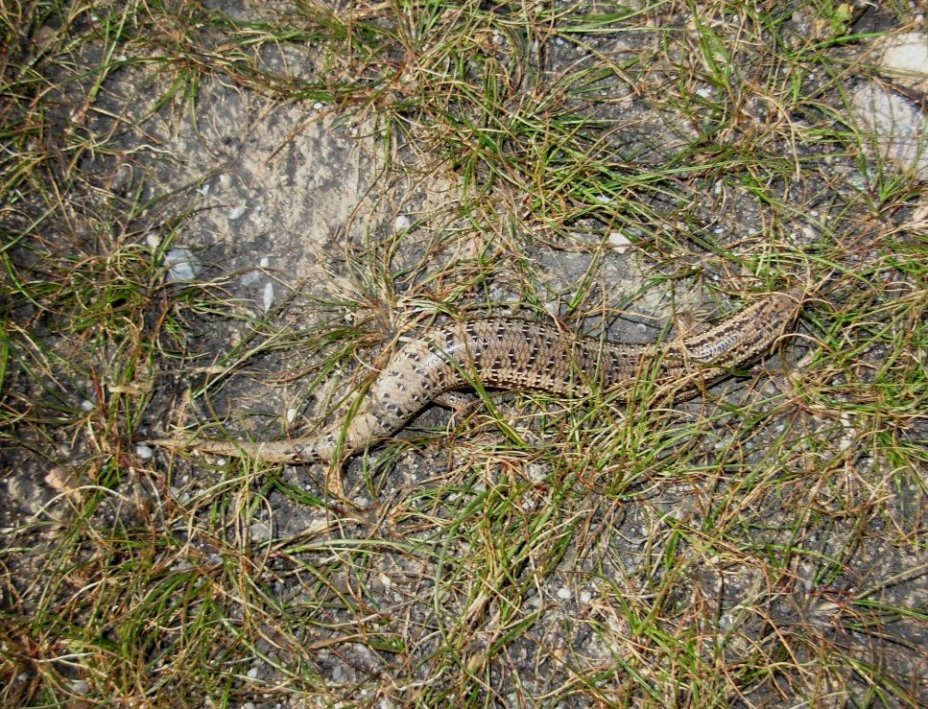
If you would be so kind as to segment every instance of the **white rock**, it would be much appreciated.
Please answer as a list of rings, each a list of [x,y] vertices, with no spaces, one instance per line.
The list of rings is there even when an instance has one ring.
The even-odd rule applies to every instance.
[[[247,286],[259,280],[263,276],[260,272],[256,270],[251,270],[242,274],[240,278],[240,282],[243,286]]]
[[[69,680],[68,683],[72,692],[79,695],[86,695],[89,690],[89,686],[87,682],[83,680]]]
[[[411,227],[411,221],[408,216],[404,215],[398,215],[395,221],[395,229],[397,232],[407,230]]]
[[[928,35],[917,32],[909,32],[885,39],[881,44],[883,48],[881,64],[887,75],[896,83],[905,87],[928,93]]]
[[[539,484],[547,480],[551,472],[551,468],[549,464],[535,462],[527,465],[526,470],[527,475],[534,483]]]
[[[614,231],[609,234],[608,240],[610,245],[616,253],[623,254],[627,252],[632,245],[632,243],[622,232]]]
[[[860,126],[872,135],[871,144],[875,144],[879,157],[890,161],[903,170],[911,170],[919,180],[928,180],[928,118],[921,113],[914,104],[903,97],[872,84],[864,84],[855,90],[851,98],[852,110]]]
[[[268,312],[271,308],[274,302],[274,289],[272,281],[265,284],[263,295],[263,307],[265,312]]]
[[[164,259],[164,265],[168,267],[167,278],[168,282],[186,281],[190,281],[195,279],[200,269],[200,265],[190,250],[182,247],[178,247],[169,250]]]
[[[253,542],[264,542],[269,541],[272,537],[272,530],[270,526],[267,522],[258,520],[252,523],[249,527],[249,533]]]

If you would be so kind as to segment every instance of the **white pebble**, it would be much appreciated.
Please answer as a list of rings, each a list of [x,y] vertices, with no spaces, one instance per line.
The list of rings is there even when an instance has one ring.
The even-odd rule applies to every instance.
[[[200,266],[193,254],[189,249],[181,247],[171,249],[165,256],[164,263],[168,268],[167,277],[168,282],[185,281],[190,281],[194,279],[200,270]]]
[[[549,465],[535,462],[527,465],[526,470],[527,476],[535,483],[542,483],[548,478],[551,471]]]
[[[234,221],[238,219],[246,213],[247,209],[247,205],[242,204],[235,207],[228,212],[227,216],[230,221]]]
[[[263,297],[263,303],[264,311],[267,312],[271,309],[274,301],[274,288],[272,282],[267,282],[264,288]]]
[[[411,226],[411,222],[408,216],[404,215],[398,215],[395,221],[395,230],[398,231],[408,230]]]
[[[91,401],[86,399],[80,402],[80,407],[83,411],[88,412],[93,411],[96,405]]]
[[[562,600],[568,600],[572,597],[572,593],[567,587],[562,587],[557,590],[557,597]]]
[[[251,270],[244,273],[240,278],[240,282],[243,286],[247,286],[252,284],[260,279],[262,275],[259,271],[255,270]]]
[[[153,454],[153,450],[148,446],[144,444],[137,444],[135,448],[136,454],[141,460],[148,460],[152,458]]]
[[[871,132],[880,156],[888,159],[902,169],[911,170],[919,180],[928,180],[928,118],[909,100],[893,92],[886,91],[876,83],[860,85],[851,95],[851,107],[858,121],[866,131]]]
[[[615,231],[610,233],[608,239],[610,245],[616,253],[623,254],[627,252],[633,243],[622,233],[617,231]]]
[[[158,234],[153,232],[149,232],[145,237],[146,244],[152,249],[156,249],[160,246],[161,242],[161,238]]]
[[[89,690],[89,686],[87,682],[83,680],[69,680],[68,683],[72,692],[76,694],[83,695],[87,694]]]

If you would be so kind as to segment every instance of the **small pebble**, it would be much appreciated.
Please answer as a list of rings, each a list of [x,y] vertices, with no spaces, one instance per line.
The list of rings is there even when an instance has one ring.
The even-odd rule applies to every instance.
[[[270,311],[274,301],[274,289],[272,281],[265,284],[263,295],[263,307],[265,312]]]
[[[616,253],[623,254],[627,252],[632,245],[632,243],[625,235],[620,232],[615,231],[610,233],[608,239],[610,245]]]
[[[164,259],[164,265],[168,267],[167,278],[168,282],[187,281],[191,281],[195,279],[200,269],[200,265],[190,250],[182,247],[178,247],[169,250]]]
[[[68,683],[72,692],[79,695],[86,695],[89,691],[89,686],[87,682],[83,680],[69,680]]]
[[[251,270],[242,274],[240,278],[240,282],[243,286],[247,286],[259,280],[262,276],[260,272],[256,270]]]

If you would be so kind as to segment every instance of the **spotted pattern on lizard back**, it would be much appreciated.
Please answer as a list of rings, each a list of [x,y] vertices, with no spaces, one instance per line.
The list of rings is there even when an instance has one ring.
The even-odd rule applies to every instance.
[[[345,457],[396,432],[423,407],[440,394],[478,382],[485,387],[543,391],[557,396],[582,397],[597,391],[620,398],[629,397],[640,380],[670,389],[674,398],[690,395],[699,387],[766,353],[789,325],[801,305],[802,291],[793,290],[770,294],[716,326],[700,334],[651,345],[628,345],[577,335],[548,324],[507,317],[486,318],[447,324],[403,345],[367,389],[356,396],[330,426],[308,436],[285,441],[245,442],[174,438],[151,441],[154,445],[175,449],[191,447],[217,455],[250,456],[265,462],[292,464]]]

